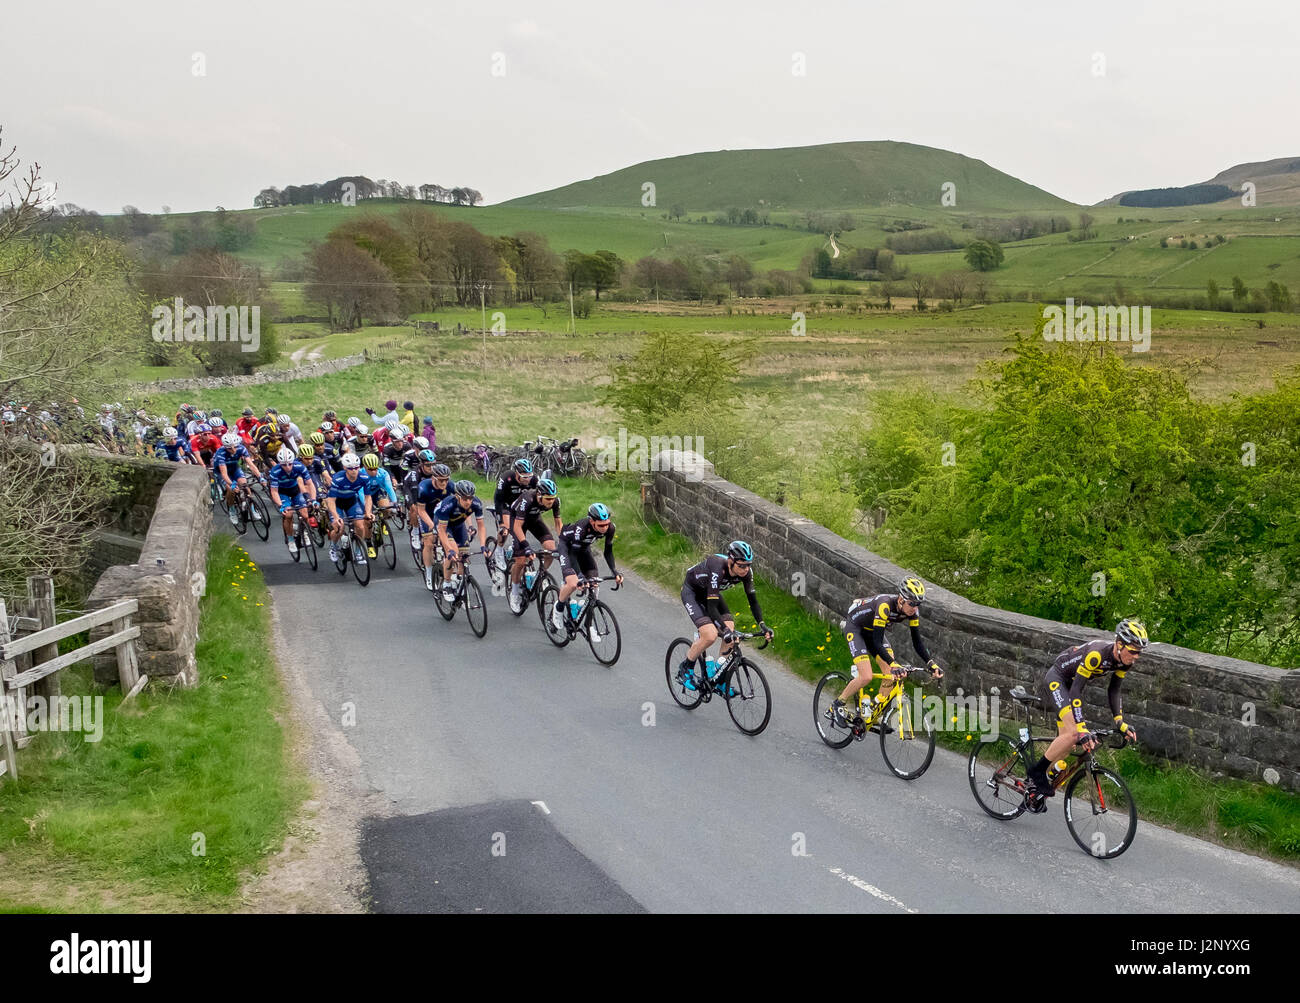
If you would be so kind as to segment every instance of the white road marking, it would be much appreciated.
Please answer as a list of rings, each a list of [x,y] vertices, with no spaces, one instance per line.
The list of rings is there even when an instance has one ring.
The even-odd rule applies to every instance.
[[[550,809],[545,805],[544,801],[537,800],[539,801],[532,801],[531,804],[540,807],[542,811],[546,814],[551,814]]]
[[[920,911],[906,906],[903,902],[871,884],[836,867],[829,868],[831,873],[850,883],[855,887],[866,892],[879,899],[900,908],[909,913],[916,913]]]

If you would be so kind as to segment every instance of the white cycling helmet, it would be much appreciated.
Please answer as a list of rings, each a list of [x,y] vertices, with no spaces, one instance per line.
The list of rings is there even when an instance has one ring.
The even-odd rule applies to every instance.
[[[359,435],[368,435],[369,431],[368,426],[361,424],[357,424],[354,428],[355,433]]]
[[[179,434],[176,428],[171,426],[167,426],[163,431],[163,435],[166,437],[175,437]]]
[[[397,436],[404,439],[411,434],[410,428],[403,424],[398,424],[394,431]]]
[[[227,432],[221,439],[223,446],[230,448],[237,446],[241,441],[239,436],[233,432]]]
[[[348,419],[347,424],[350,428],[357,429],[362,428],[359,418],[353,416]]]
[[[358,455],[354,452],[349,452],[344,455],[342,459],[342,465],[344,469],[358,469],[361,465],[361,461]]]
[[[287,426],[291,424],[291,418],[286,414],[282,413],[277,416],[277,423],[282,426]]]
[[[429,440],[423,436],[417,436],[414,440],[414,445],[416,448],[421,450],[429,448]]]
[[[292,462],[295,458],[294,452],[287,447],[281,447],[276,456],[277,461],[283,464]]]

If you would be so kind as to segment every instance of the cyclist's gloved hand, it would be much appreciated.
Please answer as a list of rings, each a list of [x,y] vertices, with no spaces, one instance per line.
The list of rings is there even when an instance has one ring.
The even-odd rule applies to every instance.
[[[943,671],[939,664],[932,658],[927,665],[930,670],[935,679],[943,677]]]
[[[774,631],[764,621],[760,621],[759,628],[766,638],[770,640],[774,637]]]

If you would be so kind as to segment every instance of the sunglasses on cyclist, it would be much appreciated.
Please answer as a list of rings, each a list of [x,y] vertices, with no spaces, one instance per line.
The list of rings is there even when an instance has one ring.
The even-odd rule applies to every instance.
[[[554,501],[556,497],[555,495],[538,495],[537,500],[544,503]]]

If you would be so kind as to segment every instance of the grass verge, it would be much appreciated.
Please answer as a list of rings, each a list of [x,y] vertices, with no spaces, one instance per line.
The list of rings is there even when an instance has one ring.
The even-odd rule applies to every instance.
[[[267,587],[246,553],[226,536],[212,537],[197,648],[200,685],[191,690],[147,690],[123,710],[117,687],[104,694],[103,739],[90,743],[81,733],[43,732],[19,757],[20,780],[4,782],[0,803],[0,909],[13,912],[226,911],[236,908],[242,879],[281,845],[289,818],[309,788],[285,750],[285,702],[272,655]],[[94,690],[88,665],[61,673],[63,694],[90,694]]]

